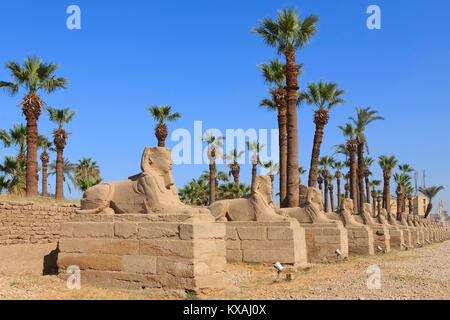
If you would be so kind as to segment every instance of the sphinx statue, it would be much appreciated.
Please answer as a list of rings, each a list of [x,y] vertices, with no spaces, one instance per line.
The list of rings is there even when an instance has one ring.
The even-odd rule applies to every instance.
[[[288,217],[277,214],[273,205],[272,192],[272,181],[270,176],[266,175],[260,175],[262,176],[257,176],[252,187],[251,194],[249,197],[236,199],[220,200],[213,203],[209,208],[212,214],[218,222],[231,221],[262,221],[266,222],[275,221],[287,221]]]
[[[140,213],[144,214],[157,213],[210,213],[206,208],[193,208],[182,203],[178,196],[178,192],[173,179],[172,172],[172,159],[170,149],[161,147],[149,147],[144,150],[141,160],[141,173],[130,177],[126,180],[102,183],[89,188],[84,194],[81,200],[81,209],[76,212],[80,214],[111,214]]]
[[[317,223],[334,224],[337,222],[333,219],[329,219],[325,214],[323,210],[322,191],[313,187],[309,187],[301,185],[301,189],[300,193],[304,195],[300,197],[300,206],[295,208],[286,208],[278,209],[276,213],[287,215],[290,217],[295,218],[301,223]]]
[[[361,223],[356,221],[353,214],[354,210],[353,205],[353,200],[348,198],[346,198],[341,201],[340,215],[336,215],[341,217],[345,227],[347,228],[350,227],[361,227],[364,225]]]
[[[379,223],[382,224],[389,225],[388,217],[386,209],[382,208],[380,211],[380,212],[377,217]]]

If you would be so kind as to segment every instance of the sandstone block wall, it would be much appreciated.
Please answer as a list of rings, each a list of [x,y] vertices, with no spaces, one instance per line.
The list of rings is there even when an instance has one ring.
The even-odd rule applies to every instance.
[[[106,287],[127,288],[156,287],[160,288],[185,289],[201,292],[223,289],[227,286],[225,250],[225,223],[215,223],[213,216],[205,214],[194,216],[186,214],[148,215],[127,214],[110,216],[94,215],[77,215],[70,221],[62,224],[58,261],[60,277],[66,277],[66,269],[73,264],[81,269],[81,284],[90,283]]]
[[[305,228],[307,251],[308,262],[313,262],[317,263],[335,261],[342,258],[348,257],[348,236],[347,231],[343,226],[341,222],[336,221],[334,224],[306,223],[302,223],[301,226]],[[340,257],[336,252],[337,248],[341,253]]]
[[[374,255],[374,240],[372,230],[367,226],[350,226],[347,227],[348,239],[348,249],[350,255]]]
[[[258,222],[254,221],[244,222],[226,222],[226,257],[228,262],[271,263],[277,262],[299,266],[307,266],[307,253],[305,239],[305,231],[296,220],[286,222]]]
[[[34,202],[14,201],[0,201],[0,245],[27,244],[58,242],[60,235],[60,227],[61,223],[70,219],[75,213],[78,205],[72,204],[51,204]]]
[[[389,228],[384,225],[378,224],[376,225],[372,225],[369,227],[373,230],[374,242],[374,248],[375,252],[378,252],[378,247],[382,248],[384,252],[390,252],[391,250],[390,239],[390,235]]]

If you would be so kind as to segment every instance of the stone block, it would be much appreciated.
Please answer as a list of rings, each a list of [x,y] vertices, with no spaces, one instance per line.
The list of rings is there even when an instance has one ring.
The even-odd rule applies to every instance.
[[[67,222],[73,225],[73,234],[72,232],[73,237],[82,238],[92,237],[94,238],[101,237],[105,237],[114,238],[114,223],[107,223],[85,222]]]
[[[122,271],[129,273],[148,274],[155,274],[157,267],[157,258],[152,256],[132,255],[124,255],[122,261]]]
[[[115,237],[126,239],[130,239],[131,238],[135,239],[137,236],[137,223],[127,222],[116,222],[114,225],[114,233]]]
[[[70,253],[60,253],[58,256],[58,268],[65,270],[72,265],[78,266],[82,270],[92,270],[115,271],[121,271],[122,265],[122,256],[116,255],[89,254]]]
[[[194,258],[194,242],[187,240],[164,240],[155,239],[151,240],[140,240],[140,254],[144,255],[161,256],[173,256],[187,258]]]
[[[205,239],[220,238],[224,238],[226,234],[226,230],[225,223],[196,223],[194,224],[180,224],[180,238],[184,240],[194,239]]]
[[[179,224],[174,222],[172,223],[150,223],[146,222],[144,223],[140,223],[138,227],[138,239],[151,239],[172,238],[179,238]]]
[[[107,239],[67,238],[62,238],[59,242],[59,247],[61,252],[74,253],[81,253],[104,254],[116,254],[120,255],[139,254],[139,244],[138,240]]]
[[[241,240],[266,240],[267,238],[267,227],[238,227],[237,230],[238,235]]]

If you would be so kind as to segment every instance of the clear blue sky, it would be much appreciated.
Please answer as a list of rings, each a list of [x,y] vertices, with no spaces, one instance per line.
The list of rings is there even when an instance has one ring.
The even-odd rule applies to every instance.
[[[450,175],[447,162],[450,155],[449,135],[450,105],[450,31],[448,20],[450,5],[448,1],[364,0],[340,1],[105,1],[0,1],[1,63],[13,60],[22,62],[26,55],[36,54],[45,60],[62,64],[57,74],[69,78],[72,83],[69,89],[42,98],[56,108],[71,107],[79,112],[67,129],[72,132],[64,155],[74,162],[83,157],[93,157],[100,164],[104,181],[122,179],[138,172],[141,153],[144,147],[155,145],[154,124],[145,106],[167,103],[183,114],[183,119],[169,125],[170,130],[184,128],[193,131],[194,120],[202,120],[204,128],[244,128],[277,128],[276,114],[257,107],[261,98],[267,96],[266,87],[256,65],[276,56],[275,50],[264,46],[259,37],[249,31],[263,16],[276,14],[276,10],[288,5],[296,6],[301,14],[315,14],[320,16],[319,29],[311,44],[297,53],[297,62],[305,63],[304,74],[299,80],[301,89],[310,81],[325,80],[339,82],[340,87],[347,90],[346,103],[333,111],[325,132],[321,154],[331,154],[331,146],[345,141],[337,127],[355,113],[355,106],[376,108],[387,120],[374,123],[366,129],[372,157],[394,155],[403,163],[408,163],[421,173],[425,168],[427,175],[427,185],[443,185],[448,188],[435,200],[435,208],[441,199],[450,207]],[[299,111],[300,164],[308,168],[314,131],[312,107],[306,106]],[[16,105],[24,94],[13,97],[0,93],[0,128],[6,129],[25,119]],[[179,165],[174,167],[174,178],[179,188],[193,177],[197,177],[208,165]],[[371,3],[381,7],[382,30],[369,30],[366,26],[366,9]],[[66,29],[66,9],[71,3],[81,7],[82,30]],[[40,133],[50,135],[53,126],[45,113],[39,121]],[[250,164],[241,168],[241,180],[249,184],[251,173]],[[10,80],[6,68],[0,67],[0,80]],[[381,172],[376,164],[373,170],[377,178],[381,180]],[[0,149],[0,158],[15,151]],[[169,140],[167,146],[172,147],[175,143]],[[79,191],[70,196],[79,197]]]

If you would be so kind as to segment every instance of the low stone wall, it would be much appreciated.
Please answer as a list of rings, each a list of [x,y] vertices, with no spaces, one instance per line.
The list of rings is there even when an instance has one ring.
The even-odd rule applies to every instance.
[[[185,289],[203,293],[224,289],[229,285],[225,273],[226,266],[225,251],[225,223],[215,223],[215,219],[210,214],[166,214],[162,215],[123,214],[119,215],[77,215],[68,222],[62,223],[61,238],[59,244],[58,267],[61,278],[67,277],[66,269],[73,264],[81,269],[81,283],[89,283],[105,287],[124,288],[134,289],[143,287],[156,288]]]
[[[316,263],[331,262],[348,257],[348,234],[342,223],[339,221],[334,221],[334,223],[301,223],[301,225],[305,230],[305,234],[307,249],[308,262]],[[339,249],[341,253],[339,256],[335,250]]]
[[[70,219],[74,214],[78,207],[76,204],[52,204],[24,201],[0,201],[0,245],[25,244],[40,244],[56,242],[60,239],[60,227],[61,223]]]
[[[348,249],[350,255],[374,255],[374,239],[372,231],[368,226],[363,225],[361,226],[352,226],[346,227],[348,235]]]
[[[292,219],[292,221],[282,222],[259,222],[255,221],[241,222],[226,222],[226,251],[227,262],[269,263],[279,262],[283,264],[289,264],[303,267],[307,265],[307,252],[305,238],[305,231],[296,220]]]

